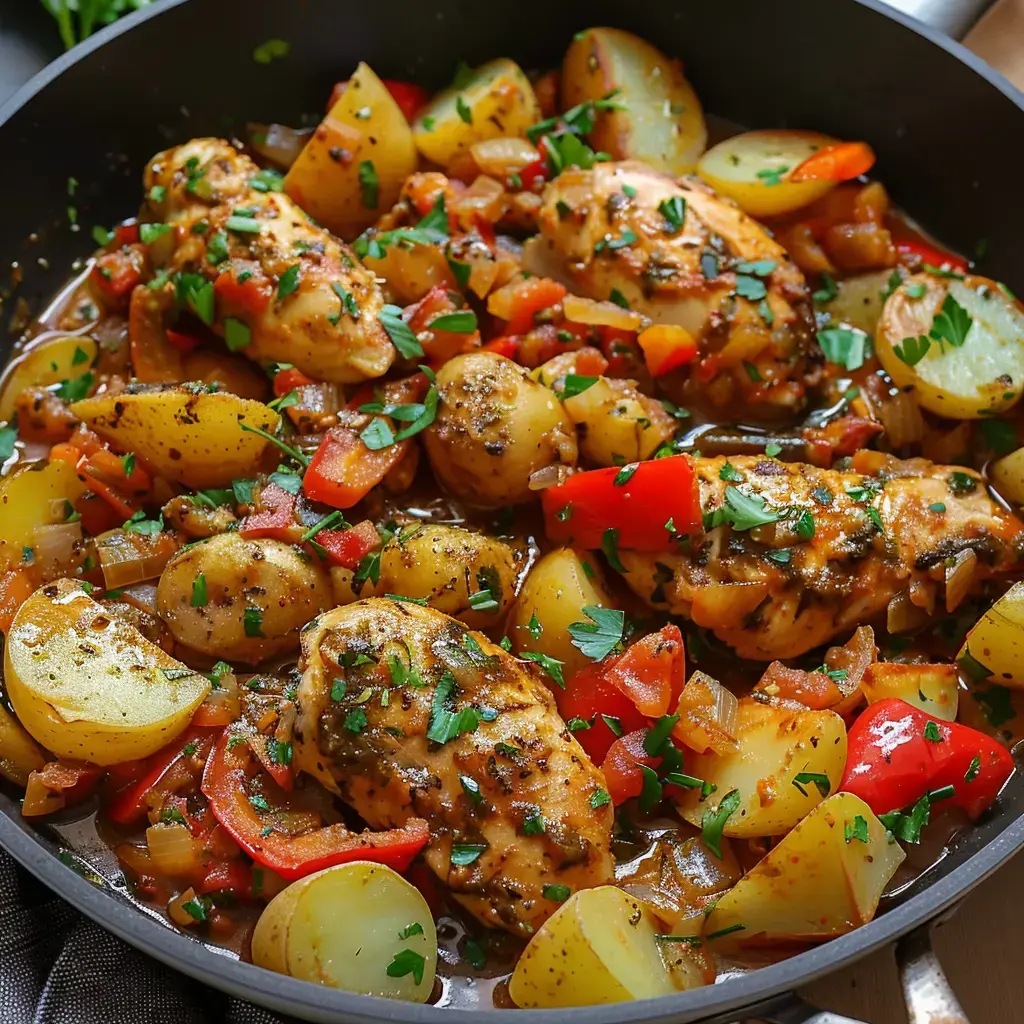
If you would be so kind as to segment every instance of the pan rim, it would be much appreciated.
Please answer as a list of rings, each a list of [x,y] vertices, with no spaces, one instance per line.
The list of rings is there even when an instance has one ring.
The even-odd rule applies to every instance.
[[[113,897],[64,865],[50,850],[56,842],[19,817],[17,802],[0,796],[0,844],[24,868],[86,916],[147,955],[210,986],[283,1013],[318,1021],[372,1022],[402,1020],[412,1024],[468,1024],[477,1020],[481,1011],[396,1002],[324,988],[225,957],[212,956],[205,946],[163,925],[131,905]],[[545,1011],[545,1020],[557,1024],[597,1024],[674,1024],[681,1021],[730,1020],[741,1009],[754,1007],[854,963],[941,914],[1024,847],[1024,820],[1022,816],[951,872],[902,904],[861,928],[805,952],[715,985],[656,999],[599,1006]],[[0,129],[65,72],[132,28],[190,1],[166,0],[116,21],[41,70],[0,107]],[[897,23],[956,58],[1024,112],[1024,92],[959,43],[879,0],[852,0],[856,4]],[[500,1021],[521,1020],[522,1010],[488,1010],[488,1016]]]

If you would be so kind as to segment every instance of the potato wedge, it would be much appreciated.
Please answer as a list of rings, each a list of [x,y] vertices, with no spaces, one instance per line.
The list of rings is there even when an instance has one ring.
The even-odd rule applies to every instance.
[[[565,108],[604,98],[614,91],[626,109],[598,113],[590,139],[594,149],[610,154],[614,160],[638,159],[665,173],[675,176],[693,171],[706,146],[707,131],[700,101],[684,75],[681,61],[672,60],[648,42],[628,32],[612,28],[595,28],[577,33],[564,58],[562,69],[562,100]]]
[[[726,941],[738,945],[770,945],[779,943],[820,941],[844,934],[872,920],[882,891],[906,856],[899,845],[886,839],[886,829],[863,800],[852,794],[838,792],[817,806],[783,840],[717,902],[706,922],[705,935],[733,929]]]
[[[274,433],[280,423],[279,415],[261,403],[225,392],[210,392],[199,384],[161,387],[139,386],[119,394],[101,394],[73,403],[72,412],[120,451],[133,452],[166,479],[200,489],[229,485],[233,478],[251,476],[273,445],[260,435],[243,429],[243,425]]]
[[[729,837],[746,838],[780,835],[788,831],[840,784],[847,756],[847,731],[840,716],[830,711],[790,710],[764,705],[752,698],[740,699],[736,727],[737,750],[719,755],[711,751],[693,756],[687,772],[716,785],[717,791],[702,802],[699,789],[685,791],[679,800],[679,810],[686,820],[699,826],[707,812],[716,810],[724,797],[737,789],[741,802],[725,823],[724,834]]]
[[[351,992],[413,1002],[426,1002],[432,992],[437,962],[437,937],[431,911],[420,892],[391,868],[370,862],[352,862],[319,871],[289,886],[269,903],[256,925],[252,940],[253,962],[269,970]]]
[[[705,153],[697,166],[697,174],[721,195],[734,200],[746,213],[756,217],[780,215],[803,207],[829,192],[837,183],[828,181],[788,181],[786,175],[815,152],[840,141],[818,132],[784,129],[748,131],[720,142]]]
[[[404,114],[384,84],[366,63],[359,64],[341,95],[289,169],[282,190],[319,223],[341,238],[351,239],[373,223],[397,201],[405,179],[417,169],[417,155],[413,135]]]
[[[654,913],[644,902],[613,886],[601,886],[574,893],[531,939],[518,962],[508,987],[513,1001],[522,1008],[547,1008],[599,1005],[672,994],[676,989],[658,948],[659,927]]]
[[[106,765],[147,757],[172,741],[185,728],[211,688],[210,681],[167,654],[121,618],[116,618],[88,595],[77,581],[64,579],[40,588],[17,610],[4,651],[5,685],[18,719],[33,738],[56,755]]]
[[[859,686],[870,704],[888,698],[899,698],[935,717],[948,721],[956,721],[959,698],[959,677],[955,666],[950,664],[898,664],[877,662],[867,666]]]
[[[87,372],[94,362],[98,353],[98,344],[89,336],[51,336],[42,338],[6,367],[0,387],[0,420],[9,421],[15,410],[15,399],[25,388],[33,386],[47,386],[68,379],[78,377]]]
[[[988,471],[991,482],[1003,497],[1019,505],[1024,504],[1024,448],[1019,448],[991,464]]]
[[[1006,296],[994,281],[973,275],[962,280],[919,274],[909,277],[887,300],[879,322],[875,348],[882,365],[898,387],[915,387],[922,407],[936,414],[955,419],[978,419],[1002,412],[1016,404],[1024,390],[1024,313],[1018,303]],[[954,344],[928,337],[951,319],[956,328]]]
[[[30,773],[43,767],[47,759],[44,752],[32,738],[17,719],[5,709],[0,706],[0,776],[20,786],[25,786]]]
[[[587,606],[607,607],[613,604],[605,589],[594,561],[570,548],[559,548],[544,555],[531,569],[524,582],[512,616],[511,640],[516,654],[526,651],[539,652],[564,663],[564,675],[568,677],[592,662],[572,644],[568,629],[573,622],[588,621],[582,609]],[[591,567],[589,574],[584,565]],[[535,618],[537,623],[530,629]]]
[[[415,143],[421,155],[434,163],[447,167],[456,156],[479,142],[492,138],[525,136],[526,129],[541,119],[540,107],[528,78],[517,64],[508,58],[499,58],[483,65],[465,76],[465,81],[441,91],[421,110],[413,125]]]
[[[964,644],[959,653],[958,661],[968,656],[987,670],[991,681],[1007,687],[1024,689],[1024,581],[1016,583],[988,609],[968,632]]]

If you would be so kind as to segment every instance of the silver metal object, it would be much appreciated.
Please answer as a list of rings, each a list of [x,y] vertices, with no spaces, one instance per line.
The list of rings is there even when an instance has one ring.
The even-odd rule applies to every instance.
[[[970,1024],[946,978],[941,965],[932,947],[930,925],[907,935],[897,943],[896,952],[897,964],[906,1002],[909,1024]]]
[[[885,0],[889,5],[958,40],[962,39],[987,10],[994,5],[994,0]]]

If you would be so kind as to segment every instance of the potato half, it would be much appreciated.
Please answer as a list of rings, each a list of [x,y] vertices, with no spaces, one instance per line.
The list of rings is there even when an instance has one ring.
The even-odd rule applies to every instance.
[[[717,786],[716,793],[702,801],[699,789],[685,791],[678,804],[683,817],[695,825],[700,825],[706,812],[717,808],[721,800],[733,790],[739,791],[740,803],[724,824],[725,836],[747,838],[781,835],[794,826],[830,792],[835,792],[843,775],[847,754],[847,734],[842,718],[831,711],[791,710],[765,705],[751,698],[739,700],[736,728],[737,750],[721,755],[710,752],[694,755],[687,772]]]
[[[212,686],[207,678],[183,665],[91,598],[77,581],[65,579],[43,586],[22,605],[15,616],[4,652],[6,690],[19,720],[33,738],[56,755],[106,765],[147,757],[169,743],[184,729]]]
[[[968,631],[964,645],[959,654],[959,659],[968,655],[987,669],[992,682],[1009,687],[1024,689],[1024,581],[1016,583],[985,612],[975,625]]]
[[[728,892],[720,898],[706,921],[706,935],[729,930],[728,943],[740,945],[766,945],[795,941],[819,941],[841,935],[869,922],[874,916],[882,891],[906,856],[899,845],[886,839],[886,829],[863,800],[849,793],[837,793],[821,803]]]
[[[269,432],[276,431],[280,416],[261,403],[226,392],[208,392],[205,386],[186,385],[162,387],[141,386],[119,394],[104,393],[73,403],[72,412],[120,451],[133,452],[163,477],[199,489],[229,485],[233,478],[251,476],[271,444],[256,432],[243,430],[243,425]]]
[[[672,60],[648,42],[628,32],[612,28],[595,28],[577,33],[564,58],[562,70],[562,96],[564,108],[604,98],[614,91],[625,109],[598,113],[590,139],[595,150],[608,152],[615,160],[638,159],[671,176],[693,171],[707,142],[707,131],[700,101],[684,75],[681,61]]]
[[[1009,298],[993,280],[974,276],[946,279],[924,273],[911,276],[886,300],[876,336],[876,352],[883,366],[899,388],[915,387],[921,406],[936,414],[955,419],[977,419],[997,414],[1015,405],[1024,390],[1024,312],[1016,301]],[[955,341],[931,339],[931,332],[944,326],[948,317],[965,332],[954,331]]]
[[[598,1005],[668,995],[677,989],[658,949],[658,922],[649,905],[613,886],[601,886],[574,893],[536,933],[521,956],[509,984],[509,993],[516,1004],[524,1008],[546,1008]]]
[[[253,962],[269,970],[351,992],[413,1002],[426,1002],[432,992],[436,970],[437,946],[435,926],[429,907],[420,892],[391,868],[370,862],[354,862],[325,869],[290,885],[269,903],[256,925],[252,940]]]
[[[46,386],[83,375],[94,364],[98,351],[98,344],[88,336],[53,336],[39,340],[6,368],[0,396],[0,420],[9,420],[15,411],[15,401],[23,389],[34,386]]]

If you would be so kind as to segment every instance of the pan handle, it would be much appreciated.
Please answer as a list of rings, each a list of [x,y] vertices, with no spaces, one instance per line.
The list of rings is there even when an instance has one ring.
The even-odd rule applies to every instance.
[[[996,0],[883,0],[887,4],[948,35],[957,40],[962,40],[987,10],[995,4]]]

